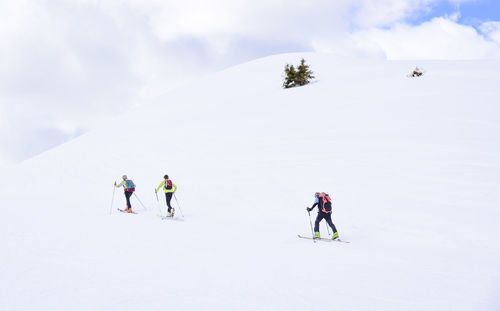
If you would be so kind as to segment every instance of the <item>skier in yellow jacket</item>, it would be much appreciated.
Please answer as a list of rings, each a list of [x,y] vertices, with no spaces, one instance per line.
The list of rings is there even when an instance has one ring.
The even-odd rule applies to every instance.
[[[163,180],[160,184],[155,191],[156,194],[160,189],[163,186],[166,198],[166,203],[168,207],[168,212],[167,216],[171,217],[173,216],[175,211],[174,208],[172,208],[170,203],[173,195],[177,189],[177,187],[172,181],[169,177],[168,175],[165,175]]]

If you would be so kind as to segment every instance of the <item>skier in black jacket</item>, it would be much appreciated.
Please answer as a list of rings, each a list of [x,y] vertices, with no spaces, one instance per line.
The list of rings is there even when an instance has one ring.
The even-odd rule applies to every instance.
[[[333,235],[332,240],[338,239],[339,235],[334,224],[333,223],[331,217],[332,209],[331,200],[328,194],[316,192],[315,195],[315,203],[311,208],[307,208],[308,212],[312,211],[318,205],[318,214],[315,223],[314,231],[315,231],[313,238],[320,238],[319,226],[321,219],[325,219],[328,224],[332,229]]]

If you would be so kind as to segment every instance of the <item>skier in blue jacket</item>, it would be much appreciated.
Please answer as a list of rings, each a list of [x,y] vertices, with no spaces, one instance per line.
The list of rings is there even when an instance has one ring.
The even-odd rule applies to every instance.
[[[126,174],[122,176],[123,181],[119,184],[117,185],[115,181],[114,186],[118,188],[123,186],[124,188],[124,194],[126,198],[127,206],[125,210],[126,212],[131,213],[132,213],[132,209],[130,201],[131,196],[135,190],[135,185],[132,180],[128,179]]]

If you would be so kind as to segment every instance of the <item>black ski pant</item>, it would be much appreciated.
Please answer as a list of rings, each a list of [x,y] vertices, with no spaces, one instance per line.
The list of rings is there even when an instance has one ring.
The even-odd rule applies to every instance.
[[[337,232],[336,228],[332,221],[331,217],[331,213],[325,213],[321,211],[319,211],[317,217],[315,221],[315,225],[314,230],[315,232],[319,232],[319,226],[322,219],[325,219],[328,224],[332,229],[332,231],[333,233]]]
[[[127,206],[127,207],[132,208],[131,206],[130,199],[131,195],[132,197],[133,192],[125,191],[124,193],[126,198]]]
[[[168,207],[168,212],[170,213],[172,208],[171,205],[171,201],[173,194],[172,192],[168,192],[170,193],[165,193],[166,199],[166,203]]]

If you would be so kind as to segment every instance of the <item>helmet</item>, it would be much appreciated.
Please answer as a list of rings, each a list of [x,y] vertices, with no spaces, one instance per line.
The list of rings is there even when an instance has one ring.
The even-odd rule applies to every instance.
[[[168,179],[170,177],[168,175],[164,175],[164,179]]]
[[[123,179],[127,179],[127,175],[123,175],[122,177]]]
[[[317,192],[315,193],[315,197],[318,197],[320,194],[321,193]]]

